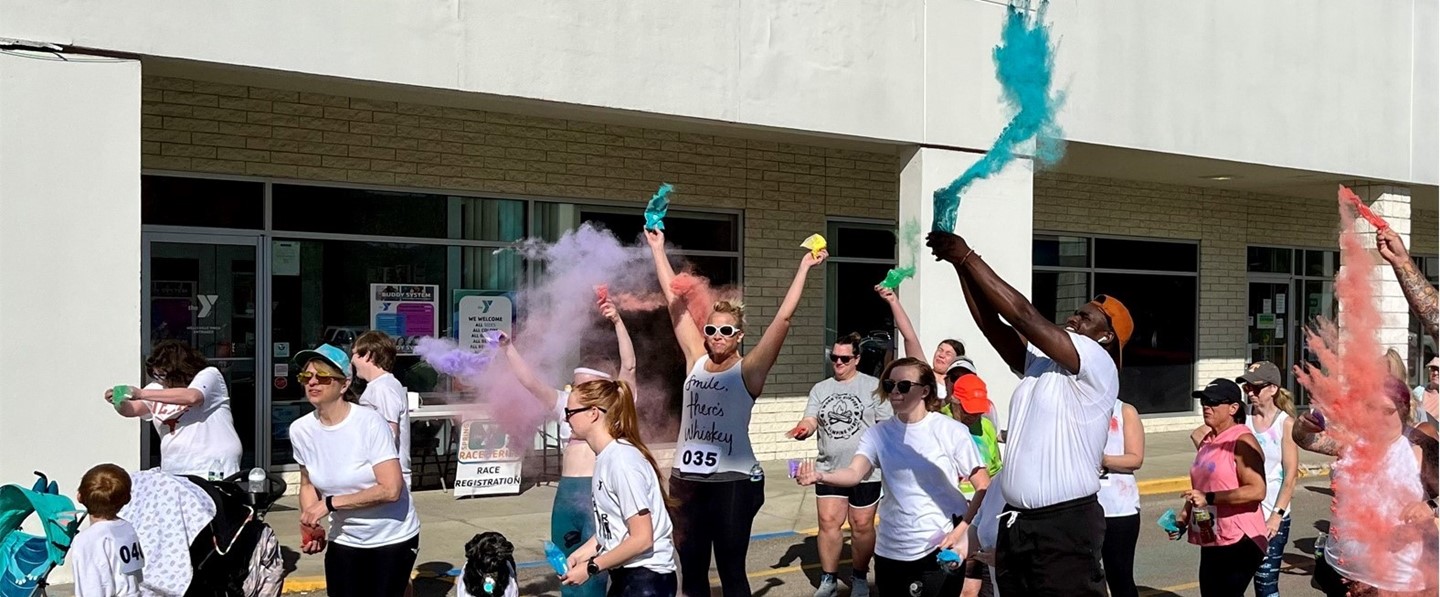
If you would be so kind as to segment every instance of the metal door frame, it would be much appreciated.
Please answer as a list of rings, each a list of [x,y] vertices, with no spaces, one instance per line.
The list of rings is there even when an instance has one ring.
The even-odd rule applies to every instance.
[[[269,378],[272,370],[271,323],[270,247],[262,233],[246,234],[229,232],[219,233],[197,230],[193,232],[153,231],[142,228],[141,295],[141,356],[148,355],[152,346],[150,305],[151,299],[151,264],[153,243],[205,245],[248,246],[254,248],[256,263],[255,300],[256,304],[255,329],[256,340],[255,359],[255,425],[253,441],[257,466],[270,469],[270,423],[271,385],[262,381]],[[148,464],[151,460],[147,423],[140,427],[141,462]]]

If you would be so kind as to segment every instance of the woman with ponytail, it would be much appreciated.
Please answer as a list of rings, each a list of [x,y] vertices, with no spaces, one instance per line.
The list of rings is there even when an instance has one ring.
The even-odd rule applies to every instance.
[[[566,574],[561,578],[565,585],[578,585],[607,570],[610,582],[607,595],[614,597],[673,597],[677,591],[671,521],[667,509],[667,495],[661,484],[658,465],[641,438],[632,389],[626,381],[594,380],[576,385],[569,396],[564,416],[575,436],[585,441],[597,456],[591,482],[595,535],[570,555]]]
[[[1282,386],[1283,382],[1278,367],[1270,362],[1256,362],[1249,366],[1245,374],[1235,380],[1242,385],[1250,406],[1252,415],[1245,422],[1255,437],[1264,455],[1264,473],[1266,484],[1266,496],[1260,507],[1267,521],[1268,551],[1253,580],[1256,597],[1267,597],[1279,594],[1278,587],[1280,566],[1288,540],[1290,525],[1289,505],[1293,496],[1298,476],[1298,445],[1292,437],[1296,414],[1291,393]]]

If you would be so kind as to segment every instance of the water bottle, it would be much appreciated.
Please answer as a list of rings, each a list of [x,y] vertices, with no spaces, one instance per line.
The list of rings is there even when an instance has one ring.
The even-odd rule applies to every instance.
[[[1212,544],[1216,542],[1217,538],[1214,531],[1214,520],[1208,508],[1197,508],[1192,511],[1193,518],[1196,528],[1196,538],[1203,544]]]
[[[268,492],[266,471],[259,467],[254,467],[248,474],[248,492],[250,493],[252,506],[258,507],[263,498]]]
[[[764,471],[760,464],[756,462],[750,470],[750,480],[753,482],[758,482],[764,480]]]

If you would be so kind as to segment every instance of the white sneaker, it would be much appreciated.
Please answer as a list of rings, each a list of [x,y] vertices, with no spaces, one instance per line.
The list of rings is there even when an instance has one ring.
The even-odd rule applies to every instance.
[[[835,597],[838,589],[838,584],[835,576],[827,574],[822,574],[820,584],[815,593],[815,597]]]
[[[870,597],[870,589],[867,578],[864,576],[857,575],[852,578],[851,597]]]

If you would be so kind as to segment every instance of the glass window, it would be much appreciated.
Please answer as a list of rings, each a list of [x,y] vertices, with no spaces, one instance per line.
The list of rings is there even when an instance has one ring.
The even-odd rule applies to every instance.
[[[1141,414],[1193,411],[1191,392],[1193,388],[1197,342],[1198,294],[1198,244],[1161,241],[1072,237],[1036,236],[1034,244],[1035,268],[1032,272],[1032,302],[1050,321],[1060,324],[1097,294],[1111,294],[1126,304],[1135,322],[1134,334],[1124,350],[1119,397],[1135,406]],[[1095,257],[1094,268],[1090,267],[1089,250],[1093,243]],[[1135,273],[1095,270],[1134,269]],[[1174,275],[1153,273],[1157,270],[1178,272]]]
[[[1410,365],[1412,386],[1422,386],[1428,383],[1428,375],[1425,368],[1429,361],[1440,355],[1440,348],[1437,348],[1436,340],[1427,334],[1420,320],[1411,312],[1410,316],[1408,361]],[[1412,257],[1431,284],[1436,286],[1440,279],[1436,272],[1440,269],[1440,258],[1433,257]]]
[[[489,248],[360,241],[277,239],[272,243],[272,342],[288,343],[293,353],[329,340],[345,349],[357,334],[371,328],[369,291],[371,283],[438,285],[438,334],[451,336],[452,290],[460,289],[514,291],[523,277],[523,264],[519,255],[512,251],[496,252]],[[284,434],[291,420],[310,411],[292,369],[285,384],[277,384],[272,393],[272,464],[279,465],[293,463],[291,448]],[[445,380],[416,356],[400,356],[393,372],[410,391],[426,393],[445,390]]]
[[[1072,314],[1094,297],[1090,290],[1090,274],[1086,272],[1069,272],[1037,271],[1032,274],[1032,291],[1033,303],[1039,311],[1056,324],[1061,324]]]
[[[1247,271],[1257,273],[1281,273],[1288,274],[1292,273],[1292,249],[1285,249],[1253,246],[1247,248]]]
[[[406,192],[275,184],[272,188],[273,229],[286,231],[383,236],[514,242],[523,238],[525,229],[525,203],[520,201],[462,197]]]
[[[888,305],[874,292],[873,287],[885,278],[887,273],[896,263],[897,241],[894,224],[880,223],[832,221],[827,226],[826,237],[830,244],[831,257],[826,261],[826,309],[825,350],[840,336],[856,332],[865,338],[861,351],[860,371],[878,376],[885,364],[893,356],[892,341],[895,324]],[[830,375],[830,370],[824,352],[812,356],[819,375]]]
[[[1086,238],[1059,236],[1037,236],[1033,241],[1033,265],[1038,266],[1063,267],[1090,267],[1089,252],[1090,239]]]
[[[1303,250],[1304,259],[1303,272],[1305,276],[1328,277],[1333,277],[1337,271],[1340,257],[1338,251]]]
[[[1193,272],[1198,271],[1198,245],[1186,243],[1099,238],[1095,240],[1095,267],[1107,269],[1145,270],[1158,271]]]
[[[683,250],[698,251],[738,251],[738,239],[736,217],[725,215],[714,217],[698,214],[672,214],[667,215],[664,221],[666,241]],[[581,208],[578,221],[591,223],[609,230],[623,243],[640,242],[644,224],[643,209],[615,209],[593,210]]]
[[[1193,276],[1105,273],[1095,273],[1095,293],[1115,296],[1125,303],[1135,323],[1134,332],[1123,353],[1123,366],[1120,373],[1120,398],[1136,407],[1141,414],[1189,411],[1194,405],[1191,395],[1196,357],[1197,278]]]
[[[146,175],[142,177],[142,225],[187,226],[259,230],[264,228],[264,184],[257,182]]]
[[[896,260],[896,234],[893,227],[865,227],[841,225],[827,239],[832,259],[836,257],[892,260]]]

